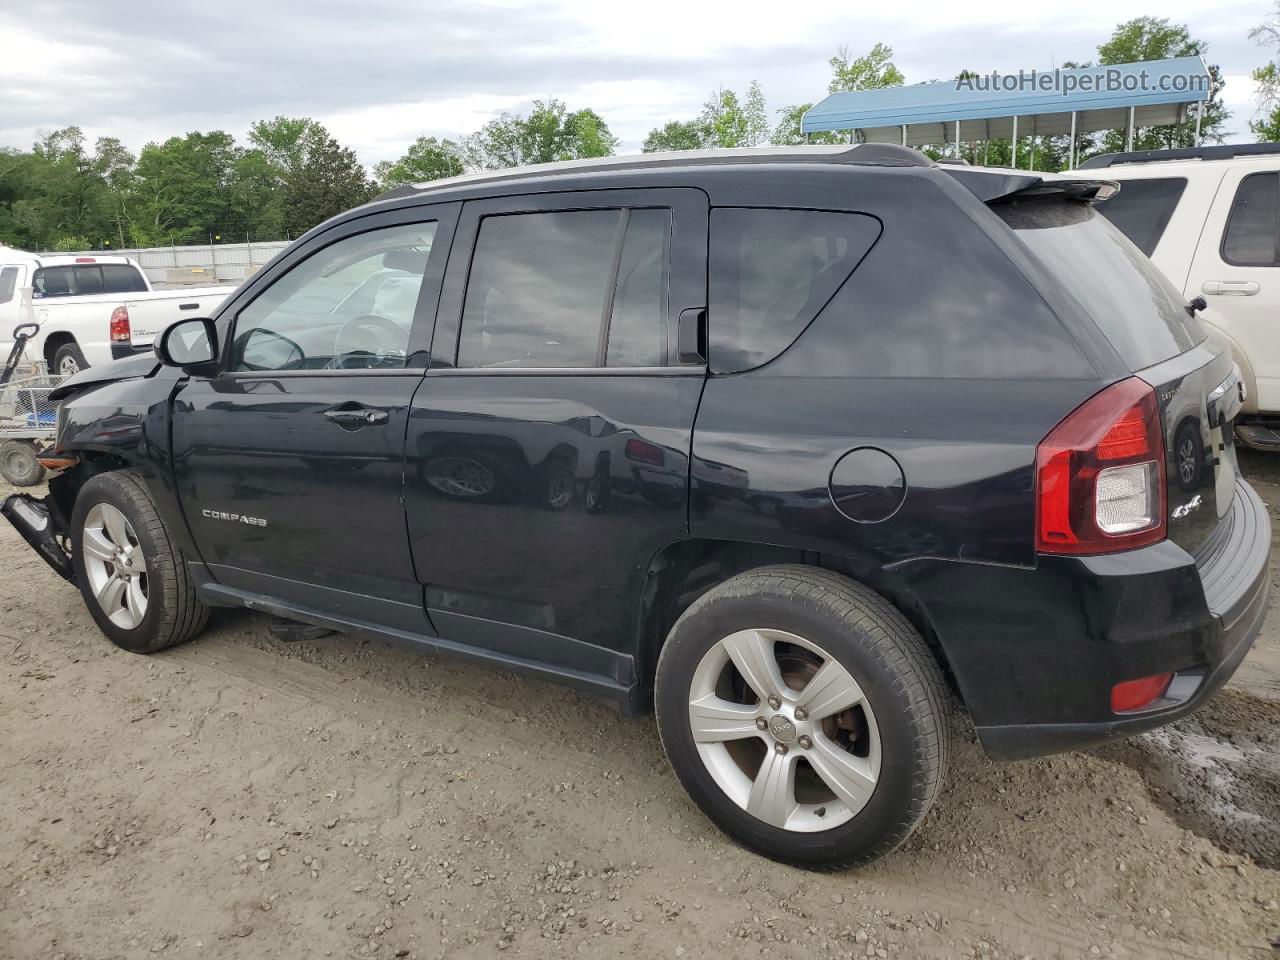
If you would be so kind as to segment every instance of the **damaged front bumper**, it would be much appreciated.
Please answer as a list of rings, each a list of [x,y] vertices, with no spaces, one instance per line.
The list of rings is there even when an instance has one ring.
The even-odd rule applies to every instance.
[[[26,494],[13,494],[0,502],[0,515],[9,521],[37,553],[67,581],[75,582],[75,574],[70,556],[60,540],[57,518],[47,499],[38,499]]]

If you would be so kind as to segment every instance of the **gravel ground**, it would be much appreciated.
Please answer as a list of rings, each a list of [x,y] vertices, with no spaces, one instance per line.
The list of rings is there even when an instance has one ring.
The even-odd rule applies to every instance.
[[[854,873],[812,874],[771,864],[728,843],[691,805],[667,767],[651,720],[629,721],[562,688],[336,636],[299,644],[278,641],[257,614],[221,610],[198,641],[147,659],[116,650],[97,632],[74,589],[62,583],[5,524],[0,527],[0,881],[0,957],[92,960],[160,955],[230,958],[572,956],[651,957],[1202,958],[1279,956],[1280,916],[1280,615],[1273,612],[1263,637],[1234,682],[1201,713],[1167,730],[1093,752],[1001,765],[987,761],[969,735],[961,743],[941,802],[907,846],[886,861]],[[1280,459],[1245,453],[1244,468],[1275,512],[1280,505]]]

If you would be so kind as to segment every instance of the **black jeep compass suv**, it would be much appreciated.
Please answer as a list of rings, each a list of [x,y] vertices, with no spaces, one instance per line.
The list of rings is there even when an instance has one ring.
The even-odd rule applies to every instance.
[[[212,606],[236,605],[558,679],[636,715],[652,707],[675,772],[701,808],[731,836],[765,855],[803,865],[855,864],[884,854],[905,840],[938,795],[948,757],[953,697],[967,711],[988,754],[1008,759],[1067,749],[1155,727],[1192,711],[1228,679],[1257,635],[1267,604],[1268,513],[1237,472],[1230,425],[1243,400],[1234,362],[1152,264],[1096,210],[1117,187],[1103,180],[938,165],[905,148],[866,145],[638,156],[469,176],[397,190],[313,229],[225,301],[214,317],[183,320],[160,336],[155,353],[87,371],[65,384],[48,498],[8,497],[2,513],[79,590],[104,634],[127,650],[152,653],[195,636]]]

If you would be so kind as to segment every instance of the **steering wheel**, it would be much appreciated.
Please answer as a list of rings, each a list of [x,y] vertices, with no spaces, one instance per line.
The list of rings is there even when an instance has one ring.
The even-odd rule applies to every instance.
[[[391,320],[378,315],[366,314],[354,318],[344,323],[335,336],[331,367],[347,368],[349,359],[367,359],[394,354],[401,357],[405,356],[406,332],[402,327]],[[378,339],[386,339],[386,351],[375,352],[362,343],[351,349],[346,349],[346,345],[350,345],[354,333],[367,330],[375,333],[375,344]]]

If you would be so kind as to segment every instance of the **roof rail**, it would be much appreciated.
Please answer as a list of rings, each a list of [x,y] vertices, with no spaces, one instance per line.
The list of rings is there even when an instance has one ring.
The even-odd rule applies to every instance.
[[[1095,156],[1080,164],[1078,168],[1100,168],[1118,165],[1179,160],[1225,160],[1247,156],[1280,154],[1280,143],[1256,143],[1252,144],[1232,144],[1191,148],[1183,148],[1122,152]]]
[[[927,155],[915,149],[894,144],[866,143],[854,145],[809,145],[676,151],[582,159],[463,174],[458,176],[397,187],[377,197],[374,202],[412,195],[424,191],[482,182],[496,182],[546,176],[697,165],[772,163],[840,163],[857,165],[912,167],[929,167],[935,165]]]

